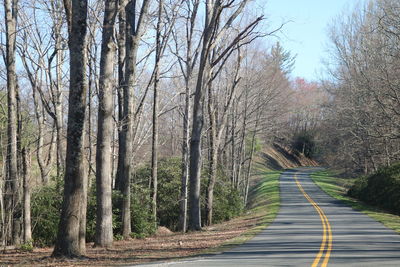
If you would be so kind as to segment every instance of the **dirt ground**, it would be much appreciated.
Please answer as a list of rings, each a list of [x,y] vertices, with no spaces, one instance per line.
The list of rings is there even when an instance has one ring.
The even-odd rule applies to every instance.
[[[230,221],[208,227],[199,232],[191,232],[186,234],[178,233],[173,233],[166,229],[161,229],[156,236],[143,239],[135,239],[124,241],[116,241],[113,247],[108,249],[94,248],[92,243],[87,243],[87,252],[86,257],[78,259],[55,259],[50,257],[53,248],[35,248],[33,252],[23,252],[19,250],[12,250],[0,251],[0,266],[90,266],[99,266],[122,265],[136,264],[154,261],[178,259],[203,253],[210,249],[219,247],[228,241],[261,224],[263,217],[258,214],[250,214],[234,219]]]

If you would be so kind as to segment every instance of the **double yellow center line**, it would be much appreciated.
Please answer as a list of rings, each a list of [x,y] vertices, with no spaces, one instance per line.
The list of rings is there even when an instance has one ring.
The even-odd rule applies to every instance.
[[[306,193],[297,178],[297,174],[295,174],[294,178],[299,189],[307,200],[309,201],[318,213],[323,227],[323,236],[319,251],[312,265],[312,267],[317,267],[323,257],[323,260],[320,266],[322,267],[326,267],[328,263],[330,256],[332,248],[332,233],[330,224],[328,219],[324,213],[323,211],[311,197]]]

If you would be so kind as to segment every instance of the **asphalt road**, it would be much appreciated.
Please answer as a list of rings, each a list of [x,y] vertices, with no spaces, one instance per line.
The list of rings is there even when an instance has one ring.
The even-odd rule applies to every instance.
[[[317,186],[313,183],[308,174],[316,169],[310,168],[301,168],[283,173],[280,180],[281,200],[281,208],[276,219],[268,228],[246,243],[228,251],[217,255],[198,257],[175,262],[156,263],[142,266],[231,266],[363,266],[400,266],[400,235],[378,223],[369,217],[346,206],[326,194]]]

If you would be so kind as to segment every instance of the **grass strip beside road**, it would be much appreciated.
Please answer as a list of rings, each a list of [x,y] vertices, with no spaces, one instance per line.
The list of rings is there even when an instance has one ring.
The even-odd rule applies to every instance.
[[[266,228],[275,220],[280,207],[280,198],[279,179],[282,171],[274,171],[267,169],[261,162],[254,165],[256,174],[254,175],[255,183],[252,187],[249,193],[249,201],[248,210],[244,215],[240,216],[239,220],[253,220],[254,218],[258,218],[257,223],[255,223],[253,227],[247,230],[239,236],[225,242],[219,247],[206,250],[205,253],[218,253],[243,243],[249,240]]]
[[[341,201],[356,210],[361,212],[382,223],[387,227],[392,229],[398,233],[400,233],[400,216],[394,215],[372,206],[366,204],[357,200],[346,195],[347,191],[353,183],[354,179],[349,179],[337,177],[332,172],[324,170],[317,172],[311,174],[311,177],[316,184],[324,191],[329,195]]]

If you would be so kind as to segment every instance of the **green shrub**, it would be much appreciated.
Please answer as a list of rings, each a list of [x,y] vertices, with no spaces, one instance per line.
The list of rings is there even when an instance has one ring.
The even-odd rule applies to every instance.
[[[158,224],[166,227],[172,230],[177,230],[179,215],[179,202],[181,178],[181,161],[177,158],[167,158],[159,160],[158,169],[158,186],[157,209]],[[134,180],[136,181],[132,187],[133,195],[132,203],[133,221],[133,231],[136,236],[142,236],[154,233],[156,231],[151,212],[151,191],[148,186],[151,175],[151,166],[148,164],[137,169]]]
[[[400,163],[396,163],[390,167],[380,168],[377,172],[366,177],[361,177],[356,180],[353,186],[349,189],[348,194],[353,197],[357,198],[365,202],[382,208],[391,211],[395,213],[400,214]]]
[[[132,184],[131,203],[131,210],[132,214],[131,216],[133,237],[134,236],[137,238],[143,238],[152,234],[156,231],[152,214],[151,209],[151,200],[150,196],[151,192],[148,187],[146,187],[136,184]]]
[[[213,223],[220,223],[231,219],[239,215],[243,212],[243,200],[240,194],[240,192],[231,187],[231,182],[229,178],[223,174],[223,173],[219,167],[217,175],[216,183],[214,187],[213,214]],[[203,175],[202,173],[201,188],[202,192],[201,193],[202,224],[204,225],[206,222],[206,195],[208,180],[207,173],[207,169],[205,169]]]
[[[115,242],[116,241],[120,241],[123,240],[123,236],[120,234],[115,234],[114,237]]]
[[[57,179],[57,181],[34,191],[32,195],[32,207],[33,245],[41,247],[54,245],[58,229],[59,219],[61,211],[63,194],[62,179]],[[174,231],[178,229],[179,215],[179,204],[181,184],[181,161],[178,157],[159,160],[158,181],[158,194],[157,213],[158,225],[164,226]],[[142,238],[153,234],[156,230],[151,211],[151,191],[149,187],[149,180],[151,176],[151,169],[150,165],[145,165],[136,171],[131,187],[132,236],[136,238]],[[215,224],[216,223],[228,220],[240,214],[243,210],[243,202],[240,196],[239,192],[231,189],[229,178],[223,175],[219,170],[217,180],[214,191],[214,212],[213,216]],[[91,242],[95,240],[96,214],[96,195],[95,184],[88,191],[87,226],[86,241]],[[113,191],[113,223],[114,237],[117,241],[122,235],[120,206],[121,208],[122,194],[118,191]],[[201,200],[202,214],[205,214],[205,194],[207,187],[207,170],[204,170],[202,177],[202,185]]]
[[[32,219],[32,237],[34,241],[33,245],[41,247],[53,245],[55,241],[57,233],[62,203],[63,193],[62,195],[61,183],[56,183],[58,184],[53,184],[42,187],[39,189],[34,191],[32,195],[31,209]]]
[[[172,158],[170,159],[166,159],[160,162],[160,168],[158,174],[160,182],[158,189],[158,207],[157,214],[160,225],[168,228],[174,231],[178,229],[179,220],[180,204],[179,204],[181,184],[181,160],[177,158]]]
[[[88,190],[87,206],[86,223],[86,241],[89,242],[94,242],[95,240],[96,223],[97,213],[96,193],[95,189],[95,185],[93,185],[93,187]]]
[[[179,206],[181,179],[181,160],[177,158],[160,159],[158,170],[158,196],[157,209],[158,225],[166,227],[174,231],[178,229],[180,207]],[[138,169],[135,176],[135,188],[133,188],[134,193],[133,208],[133,230],[136,235],[143,233],[154,231],[150,211],[150,190],[148,190],[148,182],[151,176],[151,168],[149,164]],[[213,217],[214,222],[217,223],[228,220],[240,214],[243,210],[243,201],[239,192],[231,188],[229,177],[224,176],[222,171],[218,169],[217,180],[214,190]],[[205,219],[205,199],[207,187],[207,169],[203,169],[201,184],[201,208],[203,223]]]
[[[31,239],[30,241],[24,242],[24,243],[20,245],[20,250],[26,252],[32,252],[34,247],[33,245],[33,241]]]
[[[213,209],[214,214],[213,215],[213,223],[218,223],[229,220],[239,215],[243,212],[244,205],[243,204],[243,200],[240,195],[239,191],[232,189],[228,186],[224,186],[218,185],[216,188]]]

